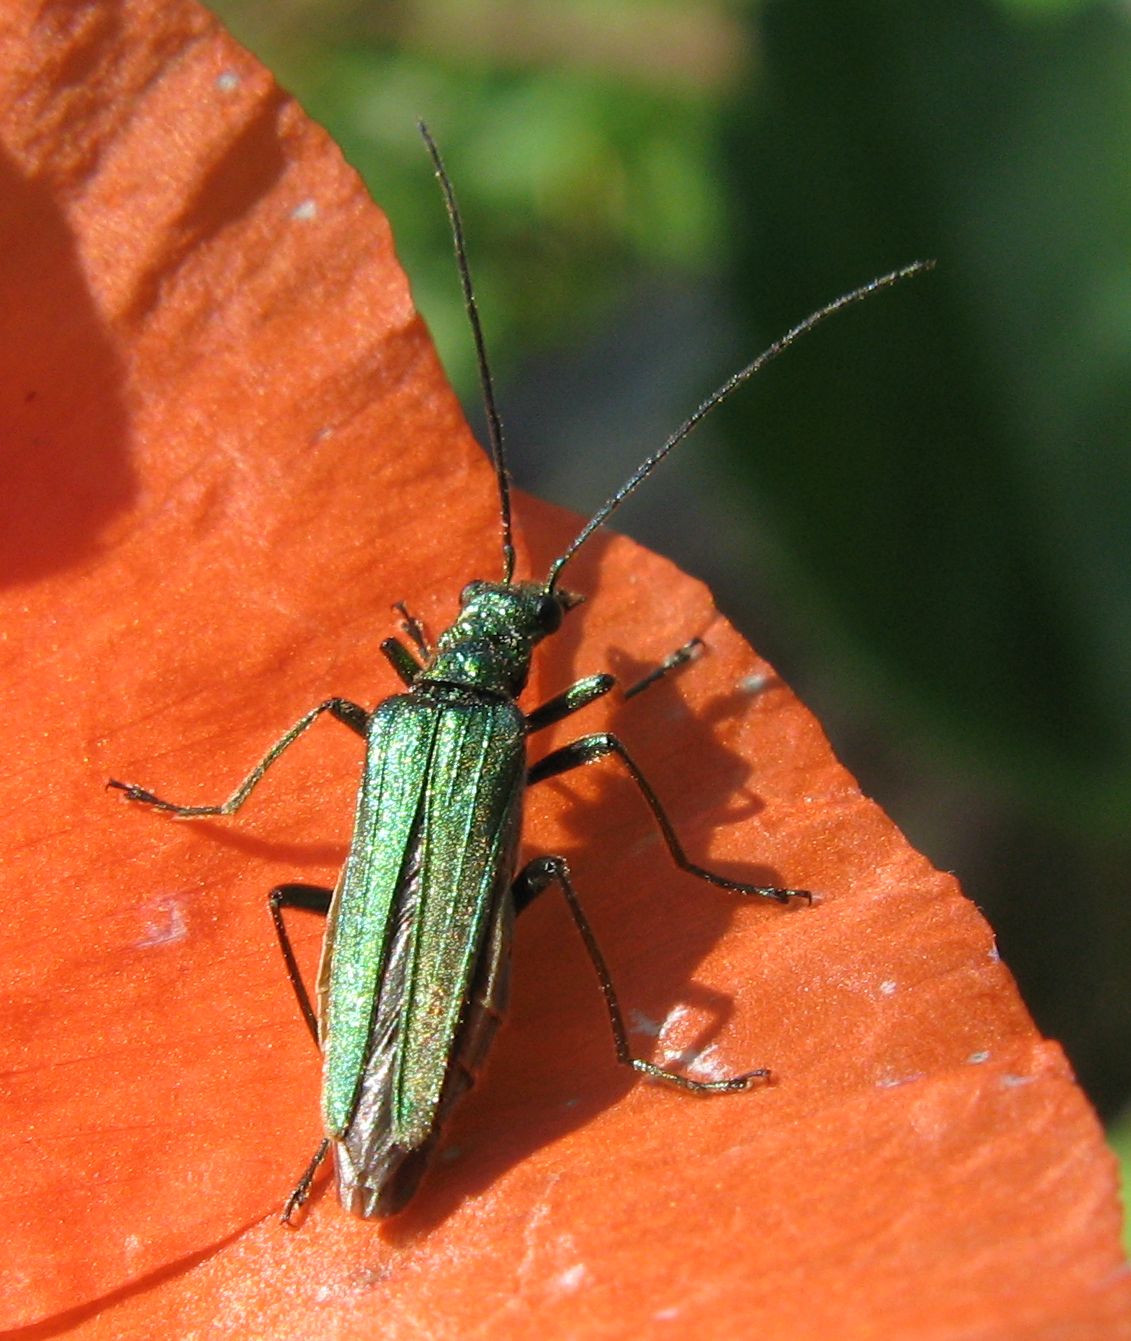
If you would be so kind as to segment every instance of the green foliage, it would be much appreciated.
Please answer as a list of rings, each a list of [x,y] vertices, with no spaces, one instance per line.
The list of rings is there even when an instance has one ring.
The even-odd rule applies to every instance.
[[[300,28],[276,20],[271,6],[252,0],[226,0],[213,6],[237,35],[250,43],[316,120],[327,126],[391,219],[400,257],[456,388],[472,400],[478,387],[458,287],[453,284],[450,239],[416,129],[418,118],[428,121],[454,171],[497,374],[504,379],[519,356],[579,341],[606,317],[636,270],[671,267],[691,271],[716,264],[725,240],[725,203],[720,194],[719,99],[691,87],[672,92],[645,81],[625,81],[608,70],[457,56],[373,39],[364,30],[361,13],[311,5]]]
[[[1108,1134],[1109,1142],[1120,1164],[1122,1192],[1124,1209],[1124,1231],[1123,1240],[1126,1251],[1131,1255],[1131,1217],[1128,1213],[1129,1199],[1131,1195],[1131,1110],[1125,1112],[1110,1128]]]
[[[1010,788],[1023,788],[1052,818],[1112,833],[1126,810],[1131,723],[1122,689],[1131,637],[1131,595],[1124,561],[1131,487],[1125,428],[1131,421],[1131,313],[1126,221],[1131,192],[1130,45],[1117,19],[1095,12],[1057,30],[1013,29],[979,4],[862,4],[838,15],[817,0],[775,8],[766,26],[771,79],[740,109],[742,180],[760,184],[738,216],[747,223],[745,281],[760,300],[758,325],[774,329],[820,294],[908,255],[937,254],[941,266],[931,281],[864,316],[831,386],[821,346],[800,351],[758,398],[737,407],[752,436],[769,423],[776,447],[743,458],[753,483],[773,491],[795,561],[820,574],[822,596],[845,638],[866,650],[915,712],[943,722],[953,749]]]

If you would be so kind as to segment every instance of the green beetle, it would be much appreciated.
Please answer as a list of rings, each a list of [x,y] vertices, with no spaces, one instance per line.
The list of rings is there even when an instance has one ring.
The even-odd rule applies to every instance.
[[[743,1091],[768,1075],[763,1067],[721,1080],[698,1081],[633,1056],[610,975],[561,857],[542,856],[515,873],[525,787],[615,754],[645,797],[675,863],[685,871],[736,893],[786,902],[812,899],[805,890],[750,885],[729,879],[690,862],[655,793],[618,737],[608,733],[589,734],[528,765],[526,738],[595,701],[615,686],[610,674],[588,676],[528,714],[517,707],[537,644],[554,633],[581,599],[558,586],[559,575],[576,552],[704,416],[802,335],[834,312],[931,266],[919,261],[862,285],[810,315],[715,391],[591,518],[541,582],[515,582],[508,479],[500,427],[453,189],[431,136],[421,124],[451,219],[457,262],[476,348],[500,502],[503,566],[501,582],[471,582],[462,592],[460,614],[432,648],[420,624],[400,607],[410,643],[389,637],[381,648],[407,689],[370,711],[341,697],[321,702],[276,742],[225,803],[213,806],[177,806],[136,785],[110,780],[127,798],[187,819],[234,814],[279,755],[326,712],[366,739],[367,752],[349,853],[336,889],[289,883],[271,891],[269,903],[287,970],[305,1020],[323,1054],[323,1140],[282,1212],[286,1222],[306,1199],[318,1166],[333,1149],[340,1201],[349,1212],[367,1218],[394,1215],[411,1199],[453,1107],[476,1079],[506,1005],[513,918],[549,885],[560,888],[592,962],[607,1006],[618,1061],[644,1075],[699,1094]],[[317,986],[317,1013],[301,978],[282,914],[288,906],[329,914]],[[637,690],[688,658],[683,648],[643,681]]]

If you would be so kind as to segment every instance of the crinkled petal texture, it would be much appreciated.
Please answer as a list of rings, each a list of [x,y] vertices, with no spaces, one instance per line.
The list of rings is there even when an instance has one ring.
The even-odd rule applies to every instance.
[[[301,1230],[282,1229],[276,1214],[318,1140],[318,1063],[280,964],[263,896],[281,880],[332,883],[347,841],[361,743],[330,721],[287,752],[236,820],[178,823],[105,792],[111,775],[193,804],[221,801],[277,735],[331,693],[371,704],[398,687],[379,650],[401,599],[434,631],[451,618],[462,583],[500,571],[493,476],[463,422],[395,261],[389,228],[333,145],[201,9],[185,0],[72,4],[9,0],[0,23],[0,277],[3,636],[3,1152],[0,1326],[110,1337],[704,1336],[1006,1338],[1120,1336],[1129,1316],[1112,1159],[1058,1048],[1037,1035],[979,913],[905,841],[837,763],[815,721],[715,612],[703,587],[623,539],[595,540],[569,569],[569,584],[590,598],[540,656],[530,703],[599,668],[633,677],[694,634],[707,654],[637,699],[594,705],[535,745],[612,727],[655,783],[691,856],[740,879],[783,882],[820,892],[812,909],[745,902],[676,870],[639,795],[614,760],[535,788],[527,801],[525,851],[563,853],[612,968],[636,1051],[706,1079],[768,1064],[772,1085],[708,1100],[634,1081],[615,1062],[604,1008],[580,940],[552,891],[520,919],[511,1019],[410,1210],[386,1227],[350,1220],[321,1181]],[[520,498],[520,564],[540,575],[578,520]],[[295,917],[295,938],[308,973],[318,950],[318,919]]]

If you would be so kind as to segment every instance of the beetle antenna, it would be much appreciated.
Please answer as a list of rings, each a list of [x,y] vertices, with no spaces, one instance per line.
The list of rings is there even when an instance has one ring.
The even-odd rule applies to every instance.
[[[432,160],[449,218],[455,255],[464,299],[465,310],[473,337],[491,454],[495,470],[499,497],[503,564],[503,582],[508,585],[513,579],[515,565],[511,512],[510,485],[504,450],[502,427],[496,404],[492,379],[467,256],[461,217],[453,187],[436,144],[422,119],[418,126]]]
[[[749,364],[734,374],[703,402],[662,445],[643,462],[632,475],[597,511],[565,551],[551,566],[546,584],[547,592],[553,589],[564,566],[590,537],[678,444],[683,441],[708,414],[799,339],[833,314],[901,281],[933,268],[935,261],[929,260],[915,262],[872,280],[835,299],[811,314],[770,345]]]

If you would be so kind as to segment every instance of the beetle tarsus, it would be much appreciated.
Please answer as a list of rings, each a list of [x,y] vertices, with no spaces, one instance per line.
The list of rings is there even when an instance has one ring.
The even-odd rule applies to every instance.
[[[328,1138],[324,1138],[299,1181],[285,1203],[280,1219],[283,1224],[293,1228],[293,1216],[305,1204],[309,1197],[314,1178],[328,1151],[330,1143]]]

